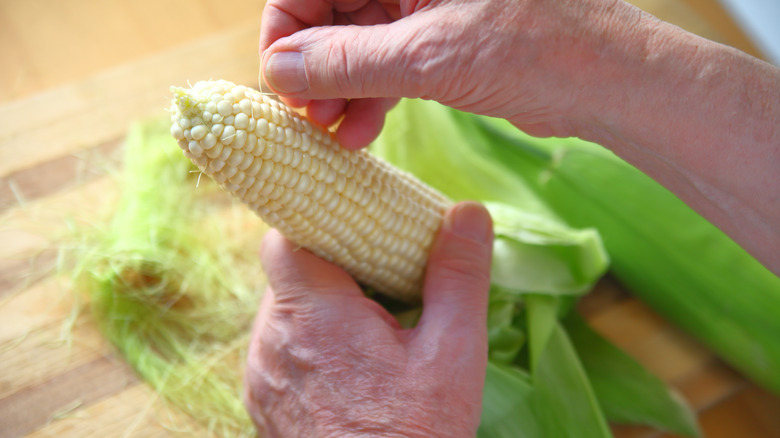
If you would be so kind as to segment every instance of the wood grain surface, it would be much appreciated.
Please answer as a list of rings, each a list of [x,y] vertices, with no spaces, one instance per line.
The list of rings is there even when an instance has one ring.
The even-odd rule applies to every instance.
[[[257,43],[262,2],[245,0],[0,0],[0,45],[4,62],[0,74],[0,360],[0,437],[141,437],[208,436],[198,424],[167,408],[114,352],[87,317],[74,317],[79,304],[67,279],[57,275],[57,246],[71,223],[88,223],[110,208],[119,193],[107,170],[116,164],[127,127],[133,120],[162,114],[168,99],[168,87],[206,78],[223,78],[256,87],[258,66]],[[705,436],[712,438],[751,438],[780,437],[780,399],[755,386],[700,345],[642,304],[608,277],[582,302],[581,309],[593,326],[677,389],[696,408]],[[634,0],[643,9],[694,32],[758,55],[754,45],[713,0]],[[669,436],[644,428],[614,426],[618,438],[644,438]]]

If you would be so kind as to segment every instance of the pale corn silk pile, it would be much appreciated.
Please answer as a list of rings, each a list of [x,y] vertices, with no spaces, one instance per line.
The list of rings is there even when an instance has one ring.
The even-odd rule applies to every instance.
[[[76,289],[90,307],[104,334],[134,368],[161,396],[160,401],[188,414],[202,424],[198,427],[176,416],[158,418],[163,425],[186,436],[203,436],[205,432],[220,437],[253,437],[256,432],[242,404],[242,377],[249,330],[265,281],[257,260],[258,244],[266,227],[244,206],[231,202],[209,178],[200,178],[200,173],[181,152],[171,135],[168,119],[137,124],[130,130],[126,145],[124,168],[120,175],[121,199],[112,216],[102,224],[76,227],[72,244],[67,245],[66,254],[75,278]],[[157,408],[138,415],[156,415]]]

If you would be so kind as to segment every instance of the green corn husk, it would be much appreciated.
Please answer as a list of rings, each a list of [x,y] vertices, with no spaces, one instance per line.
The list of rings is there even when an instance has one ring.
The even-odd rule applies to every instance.
[[[666,317],[705,343],[724,359],[763,386],[780,394],[780,279],[762,266],[730,239],[657,183],[599,146],[575,139],[539,139],[525,135],[505,121],[475,116],[445,109],[419,109],[424,103],[403,102],[395,116],[391,113],[383,135],[404,137],[394,131],[408,129],[403,112],[417,124],[431,126],[443,120],[469,143],[467,150],[426,149],[429,140],[404,147],[406,143],[389,141],[392,146],[378,150],[391,161],[446,192],[451,175],[470,174],[469,159],[478,160],[478,170],[502,175],[511,174],[521,181],[512,184],[525,187],[517,195],[537,197],[557,218],[574,227],[598,229],[611,260],[611,273],[636,295]],[[442,166],[427,166],[422,158],[431,158]],[[460,153],[466,157],[449,158]],[[437,128],[437,135],[447,131]]]
[[[595,227],[602,236],[612,261],[611,271],[629,290],[664,316],[706,344],[729,363],[766,388],[780,395],[780,280],[728,237],[655,181],[597,145],[570,139],[565,141],[542,141],[523,135],[510,125],[489,121],[483,130],[484,139],[496,148],[502,148],[516,160],[537,160],[539,171],[524,177],[561,217],[574,227]],[[544,161],[537,157],[546,154]]]
[[[488,390],[484,394],[483,418],[478,433],[479,437],[511,438],[518,435],[507,435],[507,430],[523,430],[522,436],[604,438],[611,436],[606,419],[576,352],[563,329],[559,326],[558,315],[570,300],[587,292],[606,269],[607,261],[599,236],[591,230],[575,230],[504,204],[486,203],[494,222],[495,235],[489,313],[489,358],[507,372],[526,374],[529,381],[507,381],[519,394],[508,399],[514,416],[496,417],[492,411],[494,397],[504,398]],[[495,378],[491,368],[487,384]],[[522,396],[527,386],[531,387],[528,396]]]

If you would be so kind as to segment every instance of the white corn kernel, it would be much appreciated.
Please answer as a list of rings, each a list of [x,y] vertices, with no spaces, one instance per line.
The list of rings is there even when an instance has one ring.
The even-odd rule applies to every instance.
[[[194,141],[189,141],[188,144],[188,151],[193,155],[197,157],[202,155],[204,151],[203,150],[203,149],[198,142]]]
[[[216,107],[217,111],[221,116],[225,117],[231,114],[232,112],[232,105],[229,101],[225,100],[221,100],[217,103]]]
[[[215,146],[217,142],[215,135],[209,133],[202,139],[200,143],[203,148],[205,149],[209,149]]]
[[[247,129],[247,128],[249,124],[249,117],[247,114],[243,113],[239,113],[235,115],[234,120],[234,125],[236,129]]]
[[[178,124],[172,124],[171,129],[171,134],[176,140],[180,140],[184,139],[184,132],[180,125]]]
[[[190,132],[193,139],[194,140],[199,140],[203,138],[209,132],[203,123],[192,128]]]

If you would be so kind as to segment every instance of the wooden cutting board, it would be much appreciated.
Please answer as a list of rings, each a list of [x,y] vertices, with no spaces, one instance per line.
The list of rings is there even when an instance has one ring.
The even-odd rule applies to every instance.
[[[257,43],[262,2],[245,0],[68,0],[6,0],[0,3],[0,44],[4,60],[0,75],[0,362],[0,437],[156,437],[208,435],[196,422],[184,418],[191,429],[174,431],[164,426],[181,415],[167,409],[101,337],[88,317],[74,318],[75,300],[68,282],[56,275],[58,239],[67,233],[69,223],[94,220],[119,195],[106,170],[115,163],[129,122],[140,118],[159,115],[167,105],[168,87],[206,78],[221,78],[256,86],[258,66]],[[581,305],[591,324],[677,389],[694,405],[707,437],[780,437],[780,400],[757,387],[717,359],[711,352],[669,324],[608,278]],[[697,33],[758,54],[741,31],[713,0],[634,0],[645,10]],[[666,437],[647,429],[615,426],[616,437]]]

